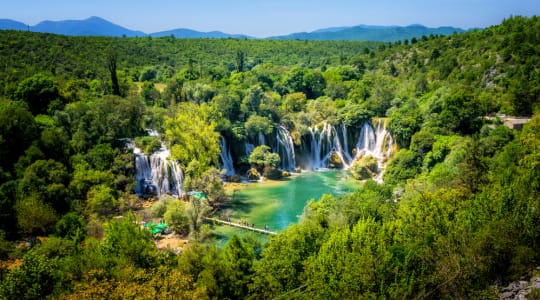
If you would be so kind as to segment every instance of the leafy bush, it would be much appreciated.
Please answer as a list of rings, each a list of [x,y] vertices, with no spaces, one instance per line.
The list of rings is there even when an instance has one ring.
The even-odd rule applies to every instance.
[[[370,155],[361,158],[353,162],[349,170],[351,171],[354,178],[358,180],[363,180],[375,177],[377,173],[378,169],[378,164],[376,158]]]
[[[146,154],[146,155],[150,155],[155,152],[159,150],[161,147],[161,143],[158,136],[143,136],[141,137],[136,137],[134,140],[135,145],[142,150],[142,152]]]

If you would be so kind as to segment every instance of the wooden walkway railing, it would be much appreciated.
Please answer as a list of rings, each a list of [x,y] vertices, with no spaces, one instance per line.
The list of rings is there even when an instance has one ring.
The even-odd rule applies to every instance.
[[[272,231],[267,230],[241,224],[227,221],[214,218],[210,218],[206,217],[205,220],[210,221],[216,222],[218,223],[227,225],[256,232],[259,233],[273,235],[277,235],[277,233]]]

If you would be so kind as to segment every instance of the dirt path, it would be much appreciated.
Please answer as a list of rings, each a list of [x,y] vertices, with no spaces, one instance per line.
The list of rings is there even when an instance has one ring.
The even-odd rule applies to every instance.
[[[172,233],[168,235],[162,235],[160,239],[156,239],[155,243],[158,249],[160,250],[164,250],[168,248],[178,253],[184,249],[188,244],[189,240],[176,234]]]

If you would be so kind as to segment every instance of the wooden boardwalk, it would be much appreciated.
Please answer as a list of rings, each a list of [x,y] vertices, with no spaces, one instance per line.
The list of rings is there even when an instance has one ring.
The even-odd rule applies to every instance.
[[[205,220],[210,221],[216,222],[222,224],[232,226],[238,228],[244,229],[259,233],[273,235],[277,235],[277,233],[272,231],[267,230],[249,226],[244,225],[237,223],[227,221],[214,218],[210,218],[206,217]]]

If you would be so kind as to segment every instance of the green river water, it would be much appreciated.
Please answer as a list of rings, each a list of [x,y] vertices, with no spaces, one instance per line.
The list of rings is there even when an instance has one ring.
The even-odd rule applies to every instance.
[[[359,187],[358,182],[354,181],[347,171],[313,171],[294,175],[282,181],[276,181],[249,183],[242,187],[235,189],[230,192],[233,198],[231,205],[226,210],[233,222],[244,221],[258,228],[268,226],[270,231],[279,231],[294,223],[298,222],[300,216],[309,200],[318,200],[324,194],[337,195],[350,192]],[[219,244],[223,244],[233,233],[242,236],[247,234],[258,235],[244,230],[227,226],[215,226],[213,232]]]

